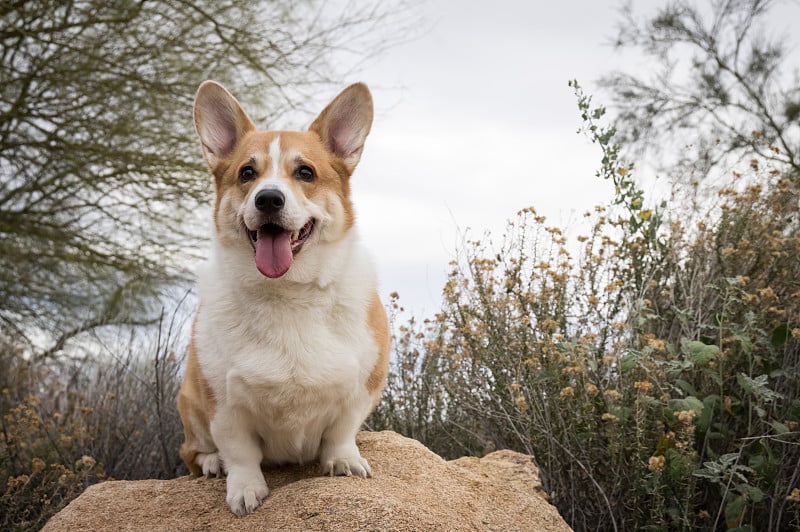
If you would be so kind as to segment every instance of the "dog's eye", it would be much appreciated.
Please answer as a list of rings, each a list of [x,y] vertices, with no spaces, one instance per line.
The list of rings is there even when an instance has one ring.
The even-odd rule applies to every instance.
[[[240,170],[239,177],[241,182],[249,182],[254,180],[256,176],[255,169],[249,165],[244,167]]]
[[[315,178],[315,174],[312,168],[306,165],[302,165],[298,167],[295,173],[296,177],[300,180],[307,182],[312,182]]]

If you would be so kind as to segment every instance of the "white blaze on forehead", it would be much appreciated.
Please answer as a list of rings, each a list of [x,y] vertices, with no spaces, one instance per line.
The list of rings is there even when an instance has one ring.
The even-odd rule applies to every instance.
[[[272,162],[272,171],[270,177],[275,178],[280,177],[280,161],[281,157],[280,138],[279,134],[271,143],[269,149],[269,155]]]
[[[281,174],[281,155],[280,136],[276,136],[270,144],[268,151],[268,155],[270,163],[270,167],[265,169],[264,178],[252,189],[248,195],[248,199],[243,206],[244,209],[254,208],[254,197],[262,190],[268,189],[279,190],[288,196],[291,193]],[[256,155],[251,158],[256,160]]]

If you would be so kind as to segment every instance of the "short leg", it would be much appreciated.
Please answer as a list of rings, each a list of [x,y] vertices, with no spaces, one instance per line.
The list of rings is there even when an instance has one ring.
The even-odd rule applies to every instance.
[[[363,421],[360,415],[351,413],[340,416],[323,434],[320,456],[320,461],[323,475],[333,475],[358,476],[363,478],[372,477],[372,471],[367,460],[362,457],[355,442],[355,437]]]
[[[222,467],[216,445],[210,433],[210,417],[214,410],[214,403],[210,389],[206,380],[203,375],[198,362],[195,343],[193,339],[187,352],[186,374],[177,398],[177,406],[183,426],[185,439],[180,451],[180,455],[193,475],[218,476],[222,475]]]
[[[179,396],[179,408],[183,407],[181,411],[185,440],[180,450],[180,454],[193,476],[222,476],[222,466],[216,446],[209,431],[208,425],[201,422],[196,410],[186,407]]]
[[[262,453],[257,435],[242,421],[243,417],[230,412],[221,411],[214,418],[211,424],[211,431],[215,441],[219,447],[227,474],[227,494],[226,501],[234,514],[242,516],[253,512],[267,496],[269,492],[261,467]]]

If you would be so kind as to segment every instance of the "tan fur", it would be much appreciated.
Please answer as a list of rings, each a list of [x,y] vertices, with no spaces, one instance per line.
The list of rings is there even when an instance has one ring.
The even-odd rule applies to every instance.
[[[177,400],[177,408],[183,422],[185,439],[180,450],[180,455],[194,476],[201,476],[201,471],[194,459],[201,450],[199,441],[194,432],[195,423],[207,429],[208,425],[216,410],[216,402],[207,381],[203,375],[197,359],[197,352],[194,337],[194,331],[195,325],[193,324],[192,339],[188,348],[185,375]],[[205,450],[210,453],[213,450]],[[193,419],[193,422],[186,422]]]
[[[386,312],[376,291],[373,297],[369,310],[368,323],[376,342],[379,347],[379,356],[366,384],[368,392],[375,397],[375,404],[380,399],[380,395],[386,384],[386,378],[388,374],[390,347],[391,349],[391,340]]]

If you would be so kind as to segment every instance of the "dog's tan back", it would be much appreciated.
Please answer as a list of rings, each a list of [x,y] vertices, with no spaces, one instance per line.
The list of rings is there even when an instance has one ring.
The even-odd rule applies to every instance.
[[[237,101],[220,85],[209,81],[200,86],[195,103],[195,120],[205,159],[215,179],[214,236],[210,258],[198,277],[199,306],[194,324],[185,377],[177,402],[186,437],[180,453],[193,475],[227,474],[227,503],[239,516],[253,511],[268,494],[261,463],[298,463],[320,460],[323,474],[371,476],[371,469],[355,445],[355,434],[380,397],[386,379],[390,344],[387,318],[377,293],[374,269],[357,236],[349,180],[358,162],[372,122],[372,99],[365,84],[350,85],[326,107],[306,132],[258,131]]]

